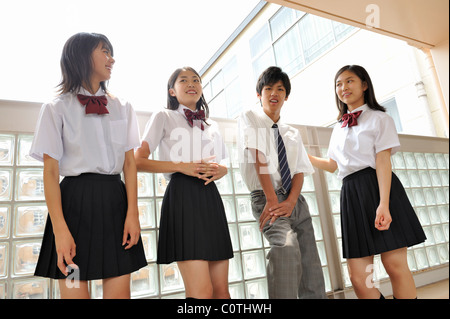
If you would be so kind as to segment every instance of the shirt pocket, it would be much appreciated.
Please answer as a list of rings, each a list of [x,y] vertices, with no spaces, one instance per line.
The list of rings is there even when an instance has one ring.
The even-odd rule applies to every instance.
[[[117,144],[115,145],[125,146],[125,145],[127,141],[127,121],[128,120],[124,119],[123,120],[119,120],[113,121],[110,122],[110,127],[111,139],[112,143]]]

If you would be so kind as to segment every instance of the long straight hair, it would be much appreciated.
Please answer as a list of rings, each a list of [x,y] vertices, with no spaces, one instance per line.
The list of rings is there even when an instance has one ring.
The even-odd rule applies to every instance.
[[[70,37],[66,42],[63,49],[61,57],[60,64],[62,75],[62,80],[58,85],[60,94],[69,93],[69,92],[76,93],[83,85],[88,86],[86,89],[92,90],[90,80],[93,69],[92,52],[102,43],[110,52],[113,57],[113,48],[107,37],[101,34],[95,33],[89,33],[81,32]],[[103,80],[100,84],[101,88],[107,93],[106,84]]]
[[[179,75],[183,71],[190,71],[194,73],[199,78],[201,84],[201,78],[197,71],[190,67],[183,67],[175,70],[170,77],[168,81],[167,88],[167,109],[176,110],[178,109],[179,105],[177,98],[169,93],[169,90],[174,88],[175,83]],[[209,119],[209,108],[205,98],[204,97],[203,92],[201,97],[196,104],[196,109],[205,111],[205,117]]]
[[[356,65],[346,65],[339,70],[336,74],[334,81],[334,87],[336,87],[336,82],[338,78],[341,74],[347,70],[353,73],[363,82],[367,83],[367,88],[364,92],[364,103],[368,105],[369,108],[385,112],[387,110],[378,103],[376,99],[372,82],[370,77],[368,73],[362,66]],[[337,120],[340,121],[343,115],[348,112],[348,108],[347,104],[341,101],[338,96],[335,89],[335,97],[337,106],[339,113]]]

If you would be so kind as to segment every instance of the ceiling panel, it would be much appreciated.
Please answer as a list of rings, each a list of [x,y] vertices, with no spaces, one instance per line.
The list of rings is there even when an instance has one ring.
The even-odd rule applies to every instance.
[[[408,43],[417,47],[426,47],[431,48],[449,39],[449,0],[443,0],[324,0],[269,0],[268,2],[276,3],[285,6],[331,19],[348,24],[407,41]]]

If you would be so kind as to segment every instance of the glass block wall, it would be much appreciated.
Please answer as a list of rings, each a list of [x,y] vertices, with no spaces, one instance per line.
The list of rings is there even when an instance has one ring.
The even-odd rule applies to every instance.
[[[398,152],[391,157],[392,169],[402,183],[424,229],[427,239],[424,243],[408,248],[408,265],[412,272],[418,271],[444,264],[449,263],[449,153]],[[340,250],[339,254],[345,286],[350,288],[351,284],[345,259],[342,258],[341,231],[339,214],[341,181],[337,177],[337,173],[332,174],[326,171],[327,185],[334,225]],[[379,256],[375,256],[374,267],[374,280],[379,281],[388,277]],[[322,156],[326,156],[327,148],[321,150]]]
[[[27,155],[32,142],[32,134],[0,133],[0,298],[59,298],[57,281],[32,276],[40,249],[42,235],[48,213],[44,198],[42,177],[43,167],[41,163],[34,160]],[[428,237],[427,241],[408,250],[410,268],[414,271],[421,271],[440,265],[448,264],[449,225],[449,153],[398,152],[392,159],[393,169],[402,181],[413,204]],[[230,156],[228,161],[229,173],[217,182],[225,207],[235,256],[230,261],[229,278],[231,298],[267,298],[266,267],[266,255],[270,247],[260,232],[257,223],[252,216],[249,193],[240,176],[235,143],[228,143],[227,148]],[[140,222],[148,266],[132,274],[131,284],[132,298],[184,298],[184,285],[176,264],[156,265],[156,250],[160,208],[166,184],[162,174],[138,173],[138,182]],[[305,178],[303,193],[310,207],[327,293],[351,286],[345,260],[340,252],[334,251],[322,230],[334,228],[340,251],[339,199],[340,183],[335,174],[325,173],[327,186],[320,186],[312,175]],[[102,298],[101,281],[93,281],[90,285],[92,298]],[[380,261],[376,256],[375,271],[377,280],[381,280],[388,277]],[[318,198],[328,197],[330,205],[319,213]],[[336,287],[330,277],[341,276],[345,287]],[[329,219],[333,225],[324,225]],[[326,149],[321,148],[322,154],[326,154]]]
[[[43,185],[43,167],[41,163],[29,157],[28,152],[33,138],[32,134],[0,134],[0,298],[59,298],[58,285],[56,281],[32,276],[40,250],[41,240],[48,211],[45,203]],[[227,144],[230,157],[228,163],[229,173],[216,183],[222,196],[227,216],[235,256],[230,262],[229,273],[230,291],[232,298],[267,298],[266,267],[266,256],[269,246],[259,230],[258,224],[252,216],[249,192],[240,176],[235,145]],[[184,288],[182,279],[176,264],[156,265],[156,253],[160,206],[166,186],[166,182],[162,174],[138,173],[139,209],[142,235],[148,266],[132,274],[131,282],[132,298],[184,298]],[[309,204],[315,228],[317,242],[328,290],[330,290],[327,260],[312,177],[305,178],[304,195]],[[101,280],[91,282],[90,288],[93,298],[102,297]]]

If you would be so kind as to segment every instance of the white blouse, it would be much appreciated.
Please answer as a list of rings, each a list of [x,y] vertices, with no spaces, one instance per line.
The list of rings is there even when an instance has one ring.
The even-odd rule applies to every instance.
[[[265,173],[270,174],[272,184],[275,190],[281,189],[282,184],[278,161],[278,152],[275,140],[275,130],[271,127],[275,123],[261,110],[249,110],[241,114],[238,120],[238,147],[240,168],[240,172],[247,186],[250,191],[258,190],[262,189],[255,167],[255,160],[248,149],[256,149],[265,155],[268,167]],[[277,124],[285,146],[288,164],[291,172],[291,177],[299,173],[310,174],[314,173],[314,169],[310,162],[298,130],[279,121]]]
[[[41,162],[45,153],[59,162],[60,176],[77,176],[83,173],[118,174],[122,172],[126,152],[139,146],[139,131],[137,119],[134,110],[130,104],[115,97],[106,95],[108,102],[106,107],[110,113],[102,115],[85,113],[85,108],[77,99],[76,94],[66,93],[58,97],[52,102],[43,104],[39,115],[32,145],[30,151],[30,155]],[[79,94],[92,95],[87,90],[81,89]],[[100,88],[96,96],[105,95]]]
[[[400,143],[393,119],[387,113],[370,109],[366,104],[352,111],[352,112],[363,111],[357,120],[358,124],[355,126],[342,128],[342,123],[338,121],[333,130],[329,145],[328,156],[336,162],[339,170],[338,176],[341,180],[346,176],[362,169],[369,167],[375,168],[376,154],[384,150],[391,148],[391,155],[395,154],[400,147]]]
[[[158,160],[165,161],[171,161],[175,163],[184,162],[199,162],[203,161],[219,163],[224,159],[228,157],[224,143],[217,123],[210,119],[205,120],[208,124],[203,123],[204,127],[203,132],[200,128],[201,121],[194,121],[193,127],[190,126],[184,113],[185,106],[182,105],[176,110],[165,109],[153,114],[147,124],[141,141],[147,141],[151,154],[159,147],[158,152]],[[164,173],[166,180],[170,180],[172,173]]]

